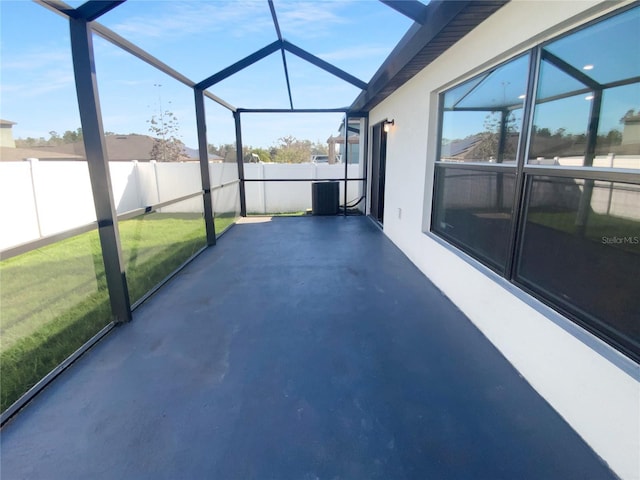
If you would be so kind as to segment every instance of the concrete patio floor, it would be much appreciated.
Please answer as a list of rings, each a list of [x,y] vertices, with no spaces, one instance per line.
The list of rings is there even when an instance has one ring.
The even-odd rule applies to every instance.
[[[3,479],[369,479],[604,479],[616,476],[444,295],[365,217],[268,218],[235,226],[134,313],[134,322],[117,328],[67,370],[4,427],[1,433],[1,474]]]

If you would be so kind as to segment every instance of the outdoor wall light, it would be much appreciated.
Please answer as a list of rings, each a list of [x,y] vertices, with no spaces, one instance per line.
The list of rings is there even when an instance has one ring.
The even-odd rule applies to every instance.
[[[388,133],[391,129],[391,127],[395,124],[394,119],[388,120],[388,119],[383,122],[383,128],[386,133]]]

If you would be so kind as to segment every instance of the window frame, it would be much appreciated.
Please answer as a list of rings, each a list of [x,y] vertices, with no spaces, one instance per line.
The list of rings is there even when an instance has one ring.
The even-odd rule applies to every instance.
[[[583,315],[575,314],[581,307],[574,305],[569,309],[553,299],[553,292],[546,296],[518,278],[518,266],[521,259],[531,186],[534,178],[539,176],[573,178],[640,185],[640,170],[611,167],[590,167],[587,160],[590,154],[595,158],[599,115],[598,106],[590,108],[587,142],[584,153],[585,161],[582,166],[556,166],[529,164],[529,158],[541,67],[545,54],[545,47],[562,39],[640,6],[636,2],[591,20],[519,53],[497,64],[483,70],[438,92],[437,139],[436,155],[432,180],[432,193],[429,232],[456,249],[461,251],[511,284],[550,307],[579,326],[610,345],[634,361],[640,364],[640,348],[619,338],[624,336],[620,330],[616,336],[614,329],[587,313]],[[442,141],[446,93],[525,55],[529,55],[529,64],[522,118],[517,146],[515,166],[483,162],[467,162],[461,163],[442,161]],[[515,171],[515,189],[507,258],[504,270],[498,269],[482,255],[439,229],[436,220],[437,213],[442,203],[440,180],[448,169],[500,171],[504,172]],[[601,85],[599,96],[609,88],[639,82],[640,76]]]

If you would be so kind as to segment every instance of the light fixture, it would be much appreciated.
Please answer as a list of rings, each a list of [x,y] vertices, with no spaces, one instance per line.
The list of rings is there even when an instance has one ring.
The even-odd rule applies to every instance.
[[[585,99],[586,100],[592,100],[594,99],[594,95],[590,94],[591,95],[586,96]]]
[[[526,97],[526,95],[524,94],[521,95],[517,98],[521,99],[525,99]]]
[[[583,70],[592,70],[594,67],[594,65],[592,64],[587,64],[583,66]]]
[[[391,129],[391,127],[395,124],[394,119],[388,120],[388,119],[383,122],[383,128],[386,133],[388,133]]]

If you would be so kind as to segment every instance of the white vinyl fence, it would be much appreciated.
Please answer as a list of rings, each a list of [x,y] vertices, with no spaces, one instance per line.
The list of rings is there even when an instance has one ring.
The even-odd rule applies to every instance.
[[[317,165],[312,163],[296,164],[265,164],[253,163],[244,165],[245,179],[252,180],[273,180],[306,179],[310,181],[286,182],[245,182],[245,189],[248,214],[284,213],[304,211],[312,207],[312,181],[320,179],[329,179],[344,180],[345,172],[345,166],[340,164],[328,165]],[[347,198],[348,204],[357,201],[362,194],[362,182],[353,181],[348,183]],[[362,178],[359,164],[348,165],[348,178]],[[340,191],[339,198],[340,204],[344,204],[344,183],[342,180],[339,184]]]
[[[31,159],[17,162],[0,162],[0,251],[24,243],[90,223],[96,220],[87,163],[83,161],[41,161]],[[201,190],[199,162],[171,163],[143,162],[109,162],[115,207],[119,214],[192,194]],[[275,213],[303,211],[311,207],[311,181],[315,179],[344,178],[345,165],[326,165],[304,164],[289,165],[275,164],[244,164],[246,179],[277,179],[306,178],[309,182],[268,183],[264,182],[247,182],[246,195],[248,213]],[[238,184],[215,189],[215,187],[238,179],[236,163],[210,163],[212,194],[215,213],[234,212],[238,207]],[[202,197],[194,198],[161,208],[161,212],[202,212]],[[348,188],[348,201],[357,200],[361,194],[363,182],[350,182]],[[349,178],[361,177],[360,166],[348,165]],[[343,203],[344,185],[340,182],[340,202]]]

